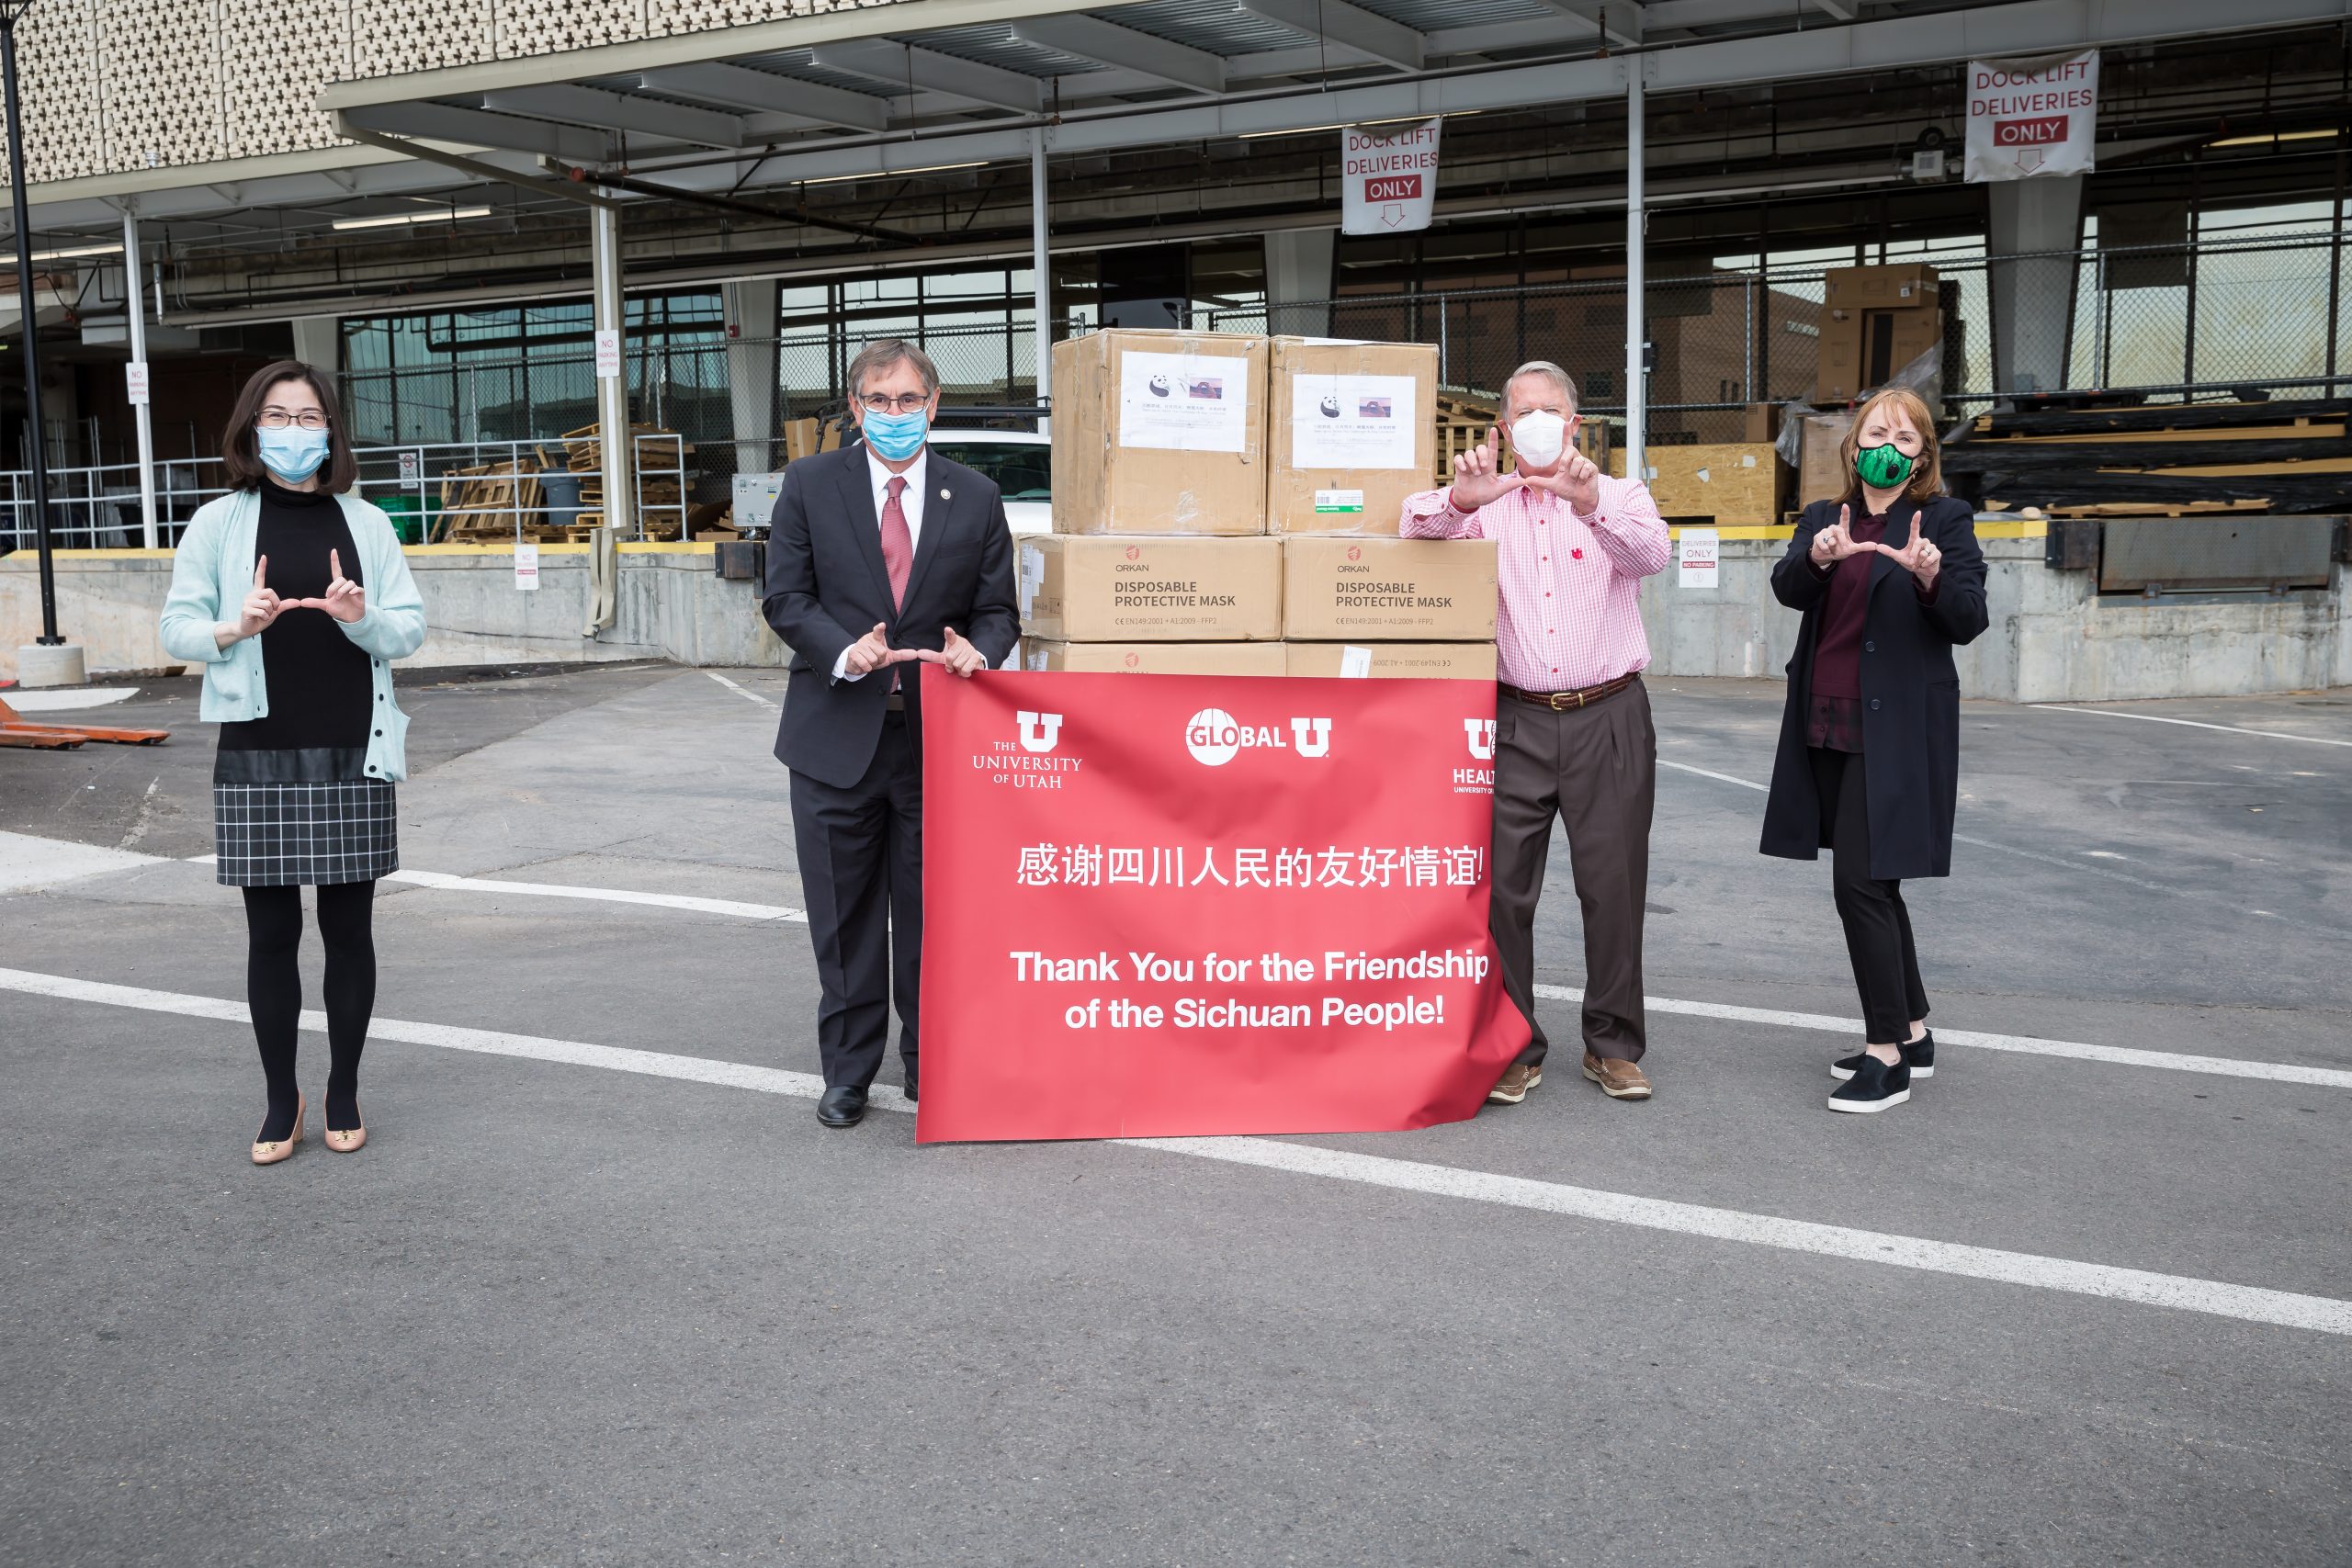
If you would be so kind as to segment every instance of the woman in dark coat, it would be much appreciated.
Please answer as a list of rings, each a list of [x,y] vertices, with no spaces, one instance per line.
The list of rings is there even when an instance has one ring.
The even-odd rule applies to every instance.
[[[1764,821],[1761,852],[1804,861],[1832,850],[1834,894],[1864,1012],[1866,1050],[1833,1064],[1832,1111],[1876,1111],[1907,1100],[1912,1081],[1933,1075],[1933,1042],[1902,880],[1949,874],[1957,787],[1960,688],[1951,649],[1971,641],[1986,627],[1985,570],[1970,505],[1943,494],[1932,415],[1917,395],[1897,389],[1874,397],[1859,411],[1843,445],[1848,493],[1808,506],[1771,578],[1776,597],[1804,615],[1787,682],[1787,704]]]

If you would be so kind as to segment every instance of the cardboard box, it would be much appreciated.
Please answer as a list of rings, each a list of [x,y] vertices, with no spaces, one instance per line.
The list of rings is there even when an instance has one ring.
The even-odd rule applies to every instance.
[[[1842,457],[1842,443],[1852,423],[1853,414],[1845,412],[1807,416],[1804,421],[1800,468],[1793,500],[1799,509],[1815,501],[1837,498],[1847,493],[1852,481]]]
[[[1825,306],[1830,310],[1853,310],[1932,307],[1938,303],[1939,276],[1935,268],[1917,263],[1824,269]]]
[[[1438,439],[1434,413],[1438,362],[1436,346],[1278,337],[1271,344],[1267,522],[1269,533],[1396,535],[1406,497],[1427,489]]]
[[[1922,354],[1939,348],[1944,335],[1941,310],[1932,306],[1920,309],[1827,311],[1819,342],[1815,403],[1845,403],[1883,385]]]
[[[1282,636],[1282,542],[1272,538],[1226,539],[1178,536],[1122,538],[1036,535],[1022,536],[1015,544],[1019,597],[1025,633],[1043,640],[1091,643],[1278,641]]]
[[[1441,540],[1293,536],[1282,541],[1284,635],[1305,641],[1492,642],[1496,634],[1498,586],[1497,545],[1492,540]]]
[[[1051,430],[1054,530],[1071,535],[1254,535],[1265,532],[1268,340],[1260,336],[1140,329],[1106,329],[1055,344],[1052,350],[1053,412]]]
[[[1287,674],[1294,676],[1337,677],[1471,679],[1488,682],[1497,679],[1498,657],[1494,643],[1433,643],[1371,642],[1358,644],[1293,642],[1285,644]]]
[[[1661,513],[1668,518],[1711,518],[1719,525],[1767,525],[1778,519],[1782,486],[1777,451],[1769,444],[1717,444],[1646,447],[1644,479]],[[1623,451],[1611,455],[1611,472],[1623,478]]]
[[[1742,442],[1747,444],[1768,444],[1776,441],[1781,431],[1783,404],[1762,402],[1747,404],[1743,412]]]
[[[1211,676],[1278,676],[1285,673],[1284,646],[1275,642],[1205,643],[1096,643],[1031,640],[1025,646],[1022,669],[1037,671],[1107,672]]]

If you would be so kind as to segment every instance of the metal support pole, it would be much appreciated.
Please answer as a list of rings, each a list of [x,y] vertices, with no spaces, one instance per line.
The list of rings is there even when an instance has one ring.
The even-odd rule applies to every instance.
[[[126,209],[123,219],[124,244],[125,307],[129,326],[130,363],[143,385],[148,375],[138,220],[133,213]],[[142,395],[134,401],[133,410],[137,441],[143,547],[152,550],[160,545],[155,483],[153,437],[151,405],[142,384]]]
[[[633,443],[629,426],[625,301],[620,257],[619,214],[614,207],[602,205],[591,209],[593,323],[598,334],[616,333],[620,349],[615,375],[596,377],[601,481],[600,523],[591,545],[589,615],[582,636],[592,636],[615,625],[617,619],[618,542],[625,533],[635,533],[635,478]]]
[[[1627,83],[1628,141],[1626,209],[1626,326],[1624,475],[1637,481],[1644,476],[1645,383],[1644,326],[1645,197],[1644,179],[1645,113],[1643,77],[1644,57],[1636,53],[1624,56]]]
[[[1035,381],[1036,400],[1042,405],[1049,405],[1051,385],[1050,356],[1052,344],[1050,251],[1048,234],[1050,203],[1043,127],[1033,129],[1031,138],[1033,308],[1035,320]],[[1039,433],[1047,433],[1049,421],[1041,417]]]
[[[59,633],[51,537],[48,504],[48,481],[37,350],[37,313],[31,258],[32,249],[19,113],[15,35],[16,12],[0,13],[0,77],[5,77],[6,123],[8,142],[28,420],[29,434],[27,456],[39,548],[39,572],[42,623],[38,646],[62,647],[65,640]]]

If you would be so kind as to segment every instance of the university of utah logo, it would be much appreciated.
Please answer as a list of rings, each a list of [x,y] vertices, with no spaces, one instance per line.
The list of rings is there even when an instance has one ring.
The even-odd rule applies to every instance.
[[[1063,715],[1022,711],[1017,713],[1020,744],[1025,751],[1035,754],[1050,753],[1057,745]]]

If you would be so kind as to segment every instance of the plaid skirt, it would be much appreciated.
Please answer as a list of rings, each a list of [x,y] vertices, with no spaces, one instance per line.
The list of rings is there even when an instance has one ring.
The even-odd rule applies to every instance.
[[[372,881],[398,869],[395,787],[390,780],[322,776],[343,769],[277,766],[294,757],[315,758],[315,753],[221,751],[217,760],[213,787],[218,883],[235,886],[315,886]]]

